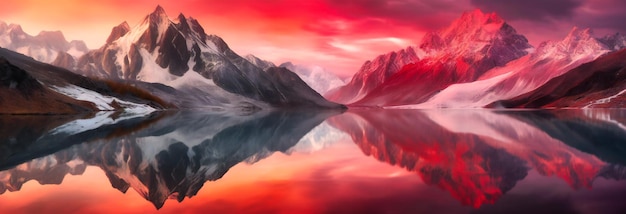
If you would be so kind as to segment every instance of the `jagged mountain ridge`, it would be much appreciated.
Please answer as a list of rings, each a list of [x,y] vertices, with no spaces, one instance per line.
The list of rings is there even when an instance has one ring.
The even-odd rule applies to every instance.
[[[440,31],[428,33],[423,39],[419,46],[420,50],[425,53],[421,58],[410,63],[398,65],[402,68],[396,72],[388,72],[394,74],[382,80],[368,93],[354,96],[354,90],[341,89],[333,94],[329,92],[328,97],[337,97],[338,95],[350,97],[352,105],[381,106],[399,105],[423,102],[441,90],[452,84],[473,81],[492,68],[502,66],[510,61],[526,55],[532,47],[524,36],[517,33],[515,29],[494,13],[486,14],[478,10],[465,13],[447,28]],[[359,84],[364,81],[359,81],[356,77],[371,75],[361,69],[349,84]]]
[[[584,63],[591,62],[599,57],[626,47],[626,37],[618,33],[597,38],[590,29],[579,29],[574,27],[563,40],[542,42],[537,48],[532,48],[524,37],[494,13],[486,14],[476,10],[464,14],[447,28],[440,31],[429,33],[424,37],[417,51],[425,54],[420,54],[420,59],[403,65],[401,70],[386,78],[380,78],[375,82],[376,88],[365,94],[359,94],[352,86],[366,83],[361,76],[376,76],[381,72],[374,72],[361,69],[346,86],[326,94],[328,99],[356,106],[380,106],[388,108],[470,108],[497,107],[520,107],[520,105],[511,105],[508,100],[531,91],[546,84],[567,84],[549,80],[568,73]],[[583,102],[574,103],[570,100],[564,103],[549,105],[553,107],[619,107],[624,105],[621,98],[624,93],[616,85],[617,89],[605,90],[601,93],[586,91],[593,94],[594,99],[587,99]],[[571,88],[569,84],[542,87]],[[525,107],[543,107],[535,104],[524,105]],[[381,64],[390,63],[390,60],[383,60]],[[606,104],[607,99],[617,102]],[[588,82],[585,84],[602,84]],[[592,82],[600,80],[588,79]]]
[[[254,65],[262,69],[263,70],[265,70],[271,67],[277,67],[275,64],[269,61],[261,59],[254,55],[250,54],[244,56],[244,58]]]
[[[79,57],[89,51],[84,41],[78,40],[67,41],[61,31],[41,31],[38,35],[34,36],[28,34],[23,31],[20,25],[14,24],[10,24],[0,21],[0,47],[15,51],[33,58],[36,60],[47,63],[52,63],[62,54],[66,54],[71,56],[74,58]]]
[[[423,103],[398,107],[402,108],[479,108],[487,106],[495,107],[500,105],[490,105],[498,101],[510,99],[533,90],[538,87],[548,84],[551,79],[568,73],[573,69],[582,64],[593,60],[609,52],[616,51],[595,37],[590,29],[583,29],[573,28],[567,36],[561,41],[551,41],[543,42],[533,53],[512,61],[504,66],[490,70],[475,81],[467,83],[451,85]],[[555,87],[569,87],[567,86],[555,85]]]
[[[346,85],[328,91],[325,95],[325,97],[332,101],[348,104],[358,100],[365,96],[374,89],[383,84],[393,75],[401,69],[404,65],[418,61],[419,59],[416,52],[413,47],[406,47],[408,48],[397,51],[381,55],[372,60],[366,61],[359,70]]]
[[[562,75],[552,78],[543,85],[518,96],[496,101],[489,105],[494,106],[536,108],[549,107],[556,108],[573,107],[581,108],[598,107],[604,107],[609,108],[618,106],[626,106],[626,82],[626,49],[621,50],[607,55],[602,56],[591,62],[582,65]]]
[[[180,14],[176,19],[171,21],[161,6],[159,6],[139,24],[131,28],[125,22],[114,28],[105,45],[99,49],[88,53],[78,60],[76,70],[88,76],[112,79],[136,80],[154,83],[161,83],[189,93],[203,93],[202,96],[230,105],[238,105],[238,103],[251,103],[260,107],[267,105],[278,107],[312,106],[330,108],[338,108],[342,106],[327,101],[306,84],[296,87],[299,91],[291,91],[290,87],[301,82],[289,82],[290,78],[274,78],[276,71],[266,71],[233,52],[219,36],[206,34],[204,30],[197,20]],[[202,78],[199,82],[198,76]]]

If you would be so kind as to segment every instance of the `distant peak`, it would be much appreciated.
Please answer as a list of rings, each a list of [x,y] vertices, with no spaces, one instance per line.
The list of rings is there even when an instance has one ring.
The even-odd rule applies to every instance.
[[[22,27],[20,25],[16,24],[11,24],[8,26],[8,30],[12,31],[13,32],[23,32]]]
[[[286,61],[288,62],[284,62],[277,67],[283,67],[288,68],[296,66],[290,61]]]
[[[166,15],[166,13],[164,9],[164,8],[159,5],[157,5],[157,7],[155,9],[152,13],[153,14]]]
[[[593,38],[593,30],[589,28],[587,28],[581,29],[575,26],[574,26],[570,32],[569,32],[564,41],[568,42],[572,41],[585,40],[592,38]]]
[[[457,20],[457,22],[468,23],[466,22],[471,22],[478,25],[482,25],[495,23],[496,24],[500,24],[504,23],[504,21],[497,13],[493,12],[489,13],[485,13],[479,9],[476,9],[472,11],[468,11],[464,13],[463,14],[460,19]]]
[[[486,15],[483,11],[479,9],[474,9],[476,10],[467,11],[462,14],[462,17],[481,17]]]
[[[52,40],[59,42],[64,42],[66,41],[64,36],[62,32],[60,31],[41,31],[36,37],[40,38],[44,38]]]
[[[159,5],[160,6],[157,6],[155,10],[146,17],[146,19],[151,21],[152,22],[158,22],[158,20],[161,20],[168,19],[168,17],[164,9]]]
[[[181,21],[186,20],[186,18],[184,14],[183,13],[179,13],[178,17],[177,15],[177,20]]]
[[[129,30],[130,28],[130,26],[127,21],[125,21],[123,22],[117,26],[123,29]]]
[[[63,36],[63,33],[60,31],[42,31],[37,35],[44,36]]]
[[[146,16],[145,20],[144,18],[144,23],[148,23],[153,26],[164,24],[168,22],[170,20],[164,9],[160,6],[157,6],[157,7],[153,12]]]
[[[128,23],[125,20],[124,22],[120,24],[112,29],[111,33],[107,39],[106,42],[108,44],[118,39],[130,31],[130,27]]]
[[[598,40],[614,51],[616,51],[622,49],[626,47],[626,36],[623,35],[618,32],[615,33],[606,35],[600,38],[598,38]]]

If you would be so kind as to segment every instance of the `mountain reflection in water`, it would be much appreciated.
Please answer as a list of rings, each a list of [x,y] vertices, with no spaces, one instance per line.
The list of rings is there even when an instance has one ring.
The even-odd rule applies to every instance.
[[[445,191],[464,206],[479,212],[498,212],[513,199],[503,199],[525,180],[555,177],[568,184],[573,192],[592,191],[597,180],[623,180],[626,175],[626,110],[494,111],[490,110],[371,110],[363,111],[355,110],[344,113],[304,111],[270,112],[251,115],[226,115],[203,112],[168,112],[142,116],[99,114],[92,118],[26,117],[0,118],[0,125],[3,129],[0,160],[0,194],[20,190],[23,184],[33,179],[42,184],[61,184],[67,174],[81,175],[88,166],[100,167],[113,187],[123,192],[131,188],[160,209],[168,199],[182,200],[197,194],[206,182],[219,180],[233,167],[242,162],[253,164],[269,157],[276,152],[290,154],[295,151],[318,150],[348,136],[364,154],[385,163],[416,173],[425,185]],[[610,192],[613,201],[626,197],[626,186],[620,181],[621,192]],[[609,207],[605,207],[605,211],[623,211],[624,206],[616,203]],[[284,160],[297,162],[301,156],[288,157]],[[422,198],[413,204],[429,203],[428,198]],[[342,152],[338,151],[335,156],[323,158],[340,159]],[[329,201],[315,206],[330,206]],[[357,160],[344,164],[358,164]],[[341,193],[326,192],[335,196]],[[603,195],[597,192],[588,195]],[[384,179],[378,182],[384,186]]]

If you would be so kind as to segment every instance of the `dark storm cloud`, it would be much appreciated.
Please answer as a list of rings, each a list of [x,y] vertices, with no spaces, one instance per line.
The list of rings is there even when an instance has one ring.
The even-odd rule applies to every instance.
[[[471,4],[485,11],[494,11],[506,19],[511,20],[526,20],[537,21],[570,19],[574,16],[576,9],[583,5],[582,0],[470,0]]]

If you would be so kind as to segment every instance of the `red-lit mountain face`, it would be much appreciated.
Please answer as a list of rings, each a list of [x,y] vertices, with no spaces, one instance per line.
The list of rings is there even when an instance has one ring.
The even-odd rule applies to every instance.
[[[404,65],[418,61],[419,59],[413,47],[410,47],[396,52],[392,52],[379,56],[373,60],[365,62],[357,73],[353,77],[351,81],[345,85],[334,89],[326,93],[325,97],[330,100],[341,103],[352,103],[364,97],[374,89],[384,83],[393,75],[399,71]]]
[[[402,66],[400,62],[386,72],[388,76],[378,83],[368,84],[376,86],[370,92],[355,99],[354,105],[376,105],[381,106],[398,105],[423,102],[437,92],[454,83],[474,81],[489,69],[503,65],[528,53],[528,49],[532,48],[525,37],[517,33],[515,29],[505,22],[494,13],[490,14],[483,14],[480,10],[465,13],[450,26],[440,31],[426,34],[418,48],[425,53],[419,61],[417,57],[410,59],[413,61],[396,72],[392,69]],[[348,85],[359,85],[361,81],[357,76],[368,76],[368,71],[362,68]],[[350,96],[352,92],[346,89],[340,89],[336,94],[327,95],[331,100],[335,97]],[[381,62],[380,64],[386,64],[390,62]]]
[[[419,174],[425,183],[433,185],[449,192],[464,204],[479,207],[484,204],[492,204],[504,194],[513,188],[517,182],[525,178],[529,170],[533,169],[545,176],[556,176],[567,182],[573,188],[590,187],[594,179],[602,174],[601,169],[607,165],[594,156],[579,151],[570,147],[558,138],[559,130],[550,130],[542,126],[550,123],[550,119],[541,116],[528,118],[540,118],[531,122],[519,121],[515,116],[487,111],[427,111],[385,110],[383,111],[351,112],[329,119],[330,124],[351,135],[354,141],[361,149],[366,154],[393,165],[397,165]],[[583,143],[585,138],[571,138],[567,143]],[[610,126],[597,126],[594,131],[608,130]],[[461,124],[456,121],[474,121],[470,124]]]
[[[327,94],[328,98],[355,106],[379,106],[401,108],[466,108],[499,107],[497,101],[512,99],[548,84],[551,79],[565,74],[583,64],[594,60],[599,57],[626,47],[626,38],[618,33],[600,38],[596,38],[591,30],[574,28],[563,40],[542,42],[536,49],[531,47],[524,36],[517,33],[514,29],[495,14],[485,14],[477,10],[466,13],[449,27],[443,30],[427,34],[416,52],[424,54],[398,70],[390,70],[392,74],[367,85],[377,85],[373,89],[356,92],[348,86],[366,84],[360,77],[378,74],[362,69],[355,76],[347,85]],[[623,91],[616,87],[575,103],[552,105],[562,107],[606,107],[625,106],[617,102],[606,105],[596,105],[609,99],[619,101]],[[570,85],[552,85],[545,87],[566,88]],[[550,84],[568,84],[563,82],[550,82]],[[534,104],[523,107],[540,107]],[[616,85],[614,84],[592,83],[593,84]],[[390,63],[384,60],[380,64]],[[598,79],[590,81],[602,81]]]
[[[416,105],[405,106],[405,107],[426,108],[478,108],[487,106],[500,100],[506,100],[518,96],[545,85],[553,78],[567,74],[573,69],[582,64],[593,60],[600,56],[624,46],[619,44],[616,49],[609,48],[608,43],[594,37],[591,30],[574,28],[562,41],[556,41],[544,42],[531,54],[510,62],[504,66],[491,69],[477,80],[472,82],[452,85],[442,91],[427,101]],[[569,87],[572,85],[551,85],[555,87]],[[495,107],[500,105],[491,105]]]

